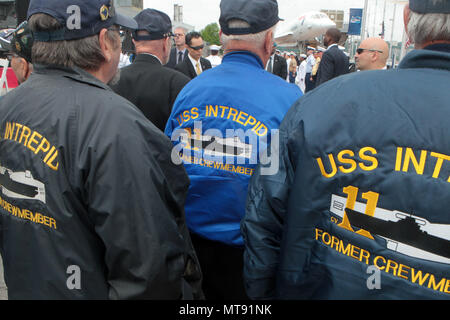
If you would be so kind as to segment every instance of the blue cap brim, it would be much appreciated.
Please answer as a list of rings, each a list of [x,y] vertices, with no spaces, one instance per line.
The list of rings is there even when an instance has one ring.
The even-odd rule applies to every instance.
[[[8,52],[12,50],[11,44],[9,40],[3,39],[5,38],[0,37],[0,51],[8,51]]]

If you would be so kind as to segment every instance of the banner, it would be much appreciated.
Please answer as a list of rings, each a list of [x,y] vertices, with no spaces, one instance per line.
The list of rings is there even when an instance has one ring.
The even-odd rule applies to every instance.
[[[352,8],[351,10],[350,8],[350,17],[349,24],[348,35],[360,35],[361,33],[361,27],[363,16],[363,9]]]

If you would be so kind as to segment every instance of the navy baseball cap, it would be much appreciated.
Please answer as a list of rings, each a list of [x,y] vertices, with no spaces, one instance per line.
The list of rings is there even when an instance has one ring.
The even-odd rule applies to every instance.
[[[41,31],[33,33],[35,41],[47,42],[52,41],[79,39],[94,35],[99,33],[101,29],[110,27],[115,24],[126,28],[133,29],[137,29],[137,23],[132,19],[116,13],[113,4],[113,0],[31,0],[29,5],[28,14],[28,19],[33,15],[39,13],[48,14],[57,20],[63,27],[58,30],[49,32]]]
[[[409,3],[409,8],[413,11],[419,13],[425,14],[430,13],[440,13],[449,14],[450,12],[450,1],[448,0],[410,0]]]
[[[220,9],[221,11],[219,21],[222,32],[227,35],[231,35],[254,34],[269,29],[281,20],[278,16],[278,4],[276,0],[222,0],[220,4]],[[239,19],[247,22],[250,26],[249,28],[228,28],[228,22],[234,19]]]
[[[137,22],[138,26],[136,31],[133,32],[133,38],[138,41],[143,40],[157,40],[165,38],[172,35],[172,24],[170,19],[168,15],[160,11],[153,9],[145,9],[133,18]],[[138,30],[143,30],[147,31],[150,35],[136,35]]]

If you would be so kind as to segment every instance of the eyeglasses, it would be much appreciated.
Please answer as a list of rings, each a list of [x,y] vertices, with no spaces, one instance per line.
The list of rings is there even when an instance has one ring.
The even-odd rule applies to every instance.
[[[359,54],[361,54],[365,51],[367,51],[376,52],[383,53],[383,51],[372,49],[367,49],[359,48],[355,51]]]
[[[192,49],[195,50],[199,50],[204,48],[204,47],[203,43],[202,45],[193,47],[194,46],[188,46]]]
[[[182,37],[186,35],[181,33],[180,33],[176,33],[175,32],[174,37]]]
[[[167,32],[169,33],[164,34],[164,38],[171,38],[176,36],[171,32]]]

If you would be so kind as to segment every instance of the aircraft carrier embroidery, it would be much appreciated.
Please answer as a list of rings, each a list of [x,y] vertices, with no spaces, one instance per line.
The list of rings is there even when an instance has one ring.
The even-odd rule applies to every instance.
[[[332,195],[330,210],[332,213],[342,218],[346,215],[351,226],[365,230],[374,236],[383,237],[386,241],[386,248],[408,256],[435,262],[450,264],[450,225],[430,223],[427,219],[406,213],[394,210],[392,211],[377,207],[373,216],[364,215],[366,204],[357,201],[353,209],[346,208],[346,204],[347,198],[336,195]]]

